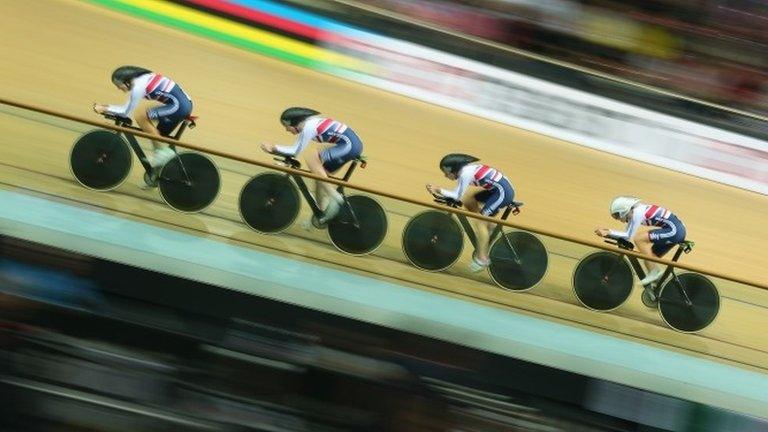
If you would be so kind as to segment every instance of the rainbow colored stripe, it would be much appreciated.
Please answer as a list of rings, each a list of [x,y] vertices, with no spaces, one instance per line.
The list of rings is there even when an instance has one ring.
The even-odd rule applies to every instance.
[[[220,17],[199,10],[162,0],[86,0],[110,8],[215,40],[314,69],[324,69],[328,67],[341,68],[364,72],[373,66],[359,59],[341,54],[318,46]],[[310,24],[297,22],[272,14],[218,0],[197,0],[189,2],[255,21],[262,24],[317,40],[326,40],[334,38],[328,32]]]

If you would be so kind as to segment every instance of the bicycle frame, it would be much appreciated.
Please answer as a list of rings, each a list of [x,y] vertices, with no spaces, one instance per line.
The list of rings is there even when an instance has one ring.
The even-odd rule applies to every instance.
[[[690,307],[693,304],[688,294],[683,288],[672,266],[668,265],[662,276],[654,289],[654,294],[658,295],[659,287],[662,287],[664,280],[665,282],[671,273],[673,279],[675,284],[684,300],[685,304]],[[689,253],[692,249],[691,244],[686,242],[679,245],[672,259],[673,262],[677,262],[682,253]]]
[[[467,216],[458,213],[457,217],[461,225],[474,248],[477,249],[477,237],[475,232],[468,220]],[[492,245],[498,236],[502,234],[503,224],[497,223],[494,229],[489,235],[488,245]],[[515,261],[519,263],[520,262],[520,258],[515,249],[506,236],[502,236],[509,250],[511,250],[515,257]],[[520,208],[518,207],[511,207],[507,206],[501,217],[501,220],[506,220],[510,213],[513,212],[513,208]]]
[[[136,155],[147,173],[152,173],[152,167],[146,155],[133,134],[123,132],[118,130],[117,134],[125,137],[133,151]],[[131,118],[115,116],[107,114],[103,117],[114,121],[115,125],[126,128],[141,131],[141,129],[133,126]]]
[[[461,225],[468,237],[472,245],[476,248],[477,246],[477,237],[475,232],[473,228],[469,222],[467,216],[462,214],[458,214],[457,217]],[[501,234],[503,228],[503,224],[496,224],[495,228],[492,231],[489,236],[489,245]],[[501,218],[502,220],[506,220],[513,208],[507,207],[504,212]]]
[[[667,265],[662,275],[655,284],[653,291],[654,295],[658,296],[659,289],[670,276],[676,282],[675,284],[684,300],[687,306],[691,306],[692,302],[680,283],[672,265]],[[639,261],[638,257],[619,253],[619,260],[626,256],[639,279],[643,279],[646,275]],[[689,253],[692,249],[691,243],[686,242],[679,244],[671,262],[677,262],[683,253]],[[614,243],[623,249],[634,250],[634,245],[630,242],[621,240]],[[613,243],[611,241],[606,242]]]
[[[293,173],[288,174],[294,181],[302,195],[309,205],[314,215],[319,218],[323,213],[318,203],[309,190],[307,185],[302,176]],[[343,195],[344,201],[343,205],[346,211],[351,215],[354,226],[359,228],[359,221],[356,215],[346,199],[344,194],[343,185],[339,185],[336,190]],[[356,168],[359,161],[364,167],[365,161],[353,160],[342,178],[343,181],[348,181]],[[297,169],[301,167],[300,162],[292,157],[285,157],[281,158],[274,158],[285,163],[292,168]]]
[[[125,137],[148,175],[154,170],[145,153],[139,144],[135,136],[132,134],[119,131],[118,133]],[[116,126],[132,129],[138,131],[143,131],[140,128],[133,126],[130,118],[107,114],[103,117],[114,121]],[[190,118],[182,121],[177,131],[171,138],[178,141],[187,127],[194,128],[196,125],[194,118]],[[191,179],[183,163],[179,163],[186,180],[184,184],[191,185]],[[169,144],[170,149],[176,152],[175,144]]]

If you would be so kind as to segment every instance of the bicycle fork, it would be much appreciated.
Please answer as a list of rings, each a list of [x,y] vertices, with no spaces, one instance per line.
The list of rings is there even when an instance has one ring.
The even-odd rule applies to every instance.
[[[134,136],[132,134],[124,133],[130,145],[146,172],[146,173],[151,174],[152,172],[152,167],[145,153]]]
[[[600,283],[603,285],[607,285],[611,275],[616,269],[624,258],[624,254],[616,254],[616,259],[608,270],[602,278]],[[635,267],[635,271],[642,273],[642,269],[637,268],[635,262],[629,262]]]
[[[291,176],[298,187],[302,195],[305,199],[309,205],[313,213],[318,219],[322,216],[323,212],[319,207],[317,202],[310,192],[304,181],[302,177],[294,174],[289,174],[290,178]]]

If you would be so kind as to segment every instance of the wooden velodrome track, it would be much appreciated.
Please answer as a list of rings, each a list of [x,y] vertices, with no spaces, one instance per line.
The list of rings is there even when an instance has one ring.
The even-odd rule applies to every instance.
[[[671,208],[683,218],[697,247],[684,261],[719,272],[768,284],[766,252],[768,197],[651,166],[426,104],[273,60],[79,2],[59,0],[37,1],[12,0],[0,2],[0,59],[0,93],[1,97],[93,119],[92,102],[122,102],[124,96],[109,83],[109,73],[118,64],[137,64],[168,73],[193,96],[200,127],[186,134],[185,141],[264,161],[271,160],[256,147],[261,140],[288,144],[292,138],[277,124],[278,113],[286,106],[307,105],[351,124],[364,140],[370,166],[351,179],[354,183],[426,201],[425,182],[446,183],[436,166],[441,155],[454,150],[474,154],[508,173],[526,207],[516,220],[532,227],[594,240],[592,232],[597,225],[611,226],[606,205],[615,194],[630,193]],[[240,187],[258,168],[216,157],[224,183],[217,202],[203,214],[190,215],[173,212],[160,202],[157,193],[139,190],[139,170],[135,168],[128,182],[112,193],[90,192],[73,181],[66,160],[73,139],[91,127],[0,105],[0,182],[4,188],[25,190],[91,206],[131,218],[309,260],[398,281],[419,288],[506,308],[762,371],[768,371],[768,291],[715,279],[724,301],[721,314],[714,324],[698,335],[680,334],[664,326],[657,314],[642,307],[637,289],[628,303],[610,314],[594,313],[576,304],[569,281],[577,260],[591,248],[543,237],[550,252],[550,270],[543,283],[526,294],[504,292],[490,283],[487,275],[470,276],[466,270],[469,252],[447,273],[425,273],[410,267],[400,250],[400,235],[407,218],[422,210],[416,205],[381,198],[389,213],[390,231],[384,245],[372,256],[351,258],[332,249],[322,232],[305,233],[296,225],[285,234],[270,237],[249,231],[240,221],[236,205]]]

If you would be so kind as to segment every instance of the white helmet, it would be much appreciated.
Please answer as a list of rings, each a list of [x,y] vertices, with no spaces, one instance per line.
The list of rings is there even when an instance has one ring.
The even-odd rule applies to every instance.
[[[641,201],[640,199],[635,197],[629,196],[618,196],[611,201],[610,208],[610,212],[611,216],[615,219],[621,220],[625,220],[627,216],[633,205]]]

